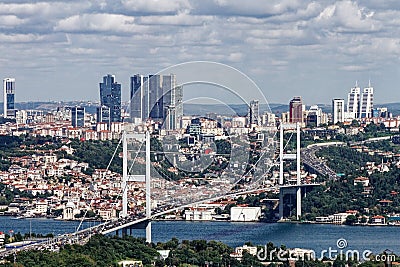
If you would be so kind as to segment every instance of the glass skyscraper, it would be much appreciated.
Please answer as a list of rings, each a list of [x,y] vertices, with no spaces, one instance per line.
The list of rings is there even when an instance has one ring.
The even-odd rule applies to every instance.
[[[13,78],[5,78],[3,81],[4,99],[4,103],[3,101],[4,107],[4,118],[15,118],[16,114],[15,105],[15,79]]]
[[[85,125],[85,108],[76,106],[71,109],[71,116],[72,126],[75,127],[84,127]]]
[[[158,121],[163,121],[166,129],[174,129],[177,127],[179,118],[183,115],[183,109],[182,105],[183,97],[183,90],[182,86],[177,86],[176,79],[176,75],[172,74],[168,75],[149,75],[148,77],[138,74],[131,77],[130,89],[131,95],[131,117],[133,122],[138,121],[144,121],[149,118]]]
[[[110,110],[110,122],[122,122],[121,113],[121,85],[115,81],[115,76],[109,74],[103,77],[103,82],[99,84],[100,86],[100,96],[101,106],[107,106]]]

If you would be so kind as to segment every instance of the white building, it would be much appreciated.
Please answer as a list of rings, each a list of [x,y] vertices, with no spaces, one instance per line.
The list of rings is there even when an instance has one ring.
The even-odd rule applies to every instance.
[[[231,221],[239,221],[243,222],[258,221],[261,215],[261,208],[259,207],[232,207],[230,213],[231,217]]]
[[[265,112],[262,116],[261,121],[262,119],[262,125],[265,126],[275,126],[276,121],[276,117],[274,113]]]
[[[360,109],[359,118],[372,118],[373,116],[373,86],[372,88],[370,81],[368,87],[364,88],[362,95],[361,93],[360,104]]]
[[[323,113],[321,108],[318,107],[318,105],[312,105],[308,111],[305,113],[307,113],[306,118],[307,116],[307,123],[311,123],[318,127],[322,122]]]
[[[351,214],[345,213],[338,213],[333,215],[333,223],[336,224],[343,224],[346,220],[346,218]]]
[[[358,87],[358,84],[357,81],[355,87],[351,88],[350,92],[348,95],[347,113],[348,113],[350,118],[353,119],[358,118],[359,114],[359,107],[360,91],[360,87]]]
[[[195,209],[193,210],[186,210],[185,213],[185,220],[196,221],[207,221],[212,220],[212,216],[211,211],[207,210],[199,210]]]
[[[46,200],[38,200],[40,201],[36,201],[38,202],[36,203],[34,212],[35,214],[46,215],[47,213],[48,208],[48,204]]]
[[[71,220],[75,219],[75,215],[78,214],[79,214],[80,211],[78,210],[73,202],[68,202],[65,206],[65,207],[63,211],[63,219],[66,220]]]

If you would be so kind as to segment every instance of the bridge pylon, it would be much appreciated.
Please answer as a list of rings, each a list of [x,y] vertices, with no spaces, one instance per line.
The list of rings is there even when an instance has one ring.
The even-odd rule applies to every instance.
[[[124,217],[128,216],[128,182],[145,182],[146,202],[146,206],[145,208],[147,221],[146,224],[146,242],[151,243],[152,239],[151,226],[151,179],[150,168],[151,164],[150,151],[150,134],[147,130],[145,134],[136,134],[138,133],[129,134],[124,131],[122,135],[123,143],[123,177],[121,186],[123,191],[122,198],[122,209],[121,216]],[[132,138],[145,142],[146,148],[145,147],[146,157],[145,155],[146,162],[145,175],[129,175],[128,156],[128,139],[134,139]]]
[[[279,184],[280,188],[279,215],[279,219],[283,219],[283,212],[284,210],[283,199],[286,194],[293,194],[293,190],[295,191],[296,199],[296,217],[298,221],[302,215],[301,206],[301,168],[300,145],[300,123],[292,124],[286,124],[280,123],[280,149],[279,153],[280,163],[280,169]],[[296,160],[296,185],[288,186],[284,186],[284,160]],[[286,129],[296,130],[296,153],[294,154],[284,152],[284,130]]]

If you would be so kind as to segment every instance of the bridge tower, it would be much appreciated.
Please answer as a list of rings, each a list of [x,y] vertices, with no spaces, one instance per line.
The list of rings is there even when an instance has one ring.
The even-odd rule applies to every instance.
[[[127,182],[145,182],[146,200],[146,216],[147,220],[146,225],[146,242],[151,243],[152,238],[151,227],[151,183],[150,166],[151,162],[150,153],[150,134],[147,130],[145,134],[129,134],[124,131],[122,136],[123,142],[123,177],[121,186],[123,191],[122,198],[122,211],[121,216],[125,217],[128,216],[128,191]],[[146,146],[145,151],[146,157],[145,155],[146,162],[145,175],[129,175],[128,156],[128,139],[133,139],[133,138],[145,143]]]
[[[280,168],[279,185],[280,189],[279,212],[279,218],[283,220],[283,211],[284,207],[283,203],[283,199],[286,194],[296,194],[296,218],[299,220],[301,216],[301,170],[300,147],[300,123],[292,124],[286,124],[280,123],[280,156],[279,154],[280,161]],[[284,174],[283,169],[285,160],[296,160],[296,185],[284,185]],[[296,153],[294,154],[284,152],[284,129],[291,130],[296,129]]]

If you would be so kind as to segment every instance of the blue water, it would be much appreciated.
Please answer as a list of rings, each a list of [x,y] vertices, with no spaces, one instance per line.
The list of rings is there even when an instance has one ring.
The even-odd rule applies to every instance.
[[[195,239],[216,240],[221,241],[231,246],[239,246],[249,241],[256,245],[262,245],[272,242],[276,245],[284,245],[291,248],[297,247],[311,249],[315,251],[328,250],[330,246],[333,249],[337,249],[336,243],[338,239],[343,238],[347,240],[348,247],[345,249],[370,250],[375,253],[378,253],[388,249],[400,255],[400,227],[380,226],[370,227],[320,224],[264,223],[243,223],[221,222],[196,222],[174,221],[156,221],[152,223],[152,234],[153,242],[165,242],[175,237],[181,240],[191,240]],[[80,222],[59,221],[48,219],[16,219],[6,216],[0,216],[0,231],[7,232],[12,229],[14,232],[29,233],[30,224],[32,228],[32,232],[45,234],[49,233],[60,234],[76,231],[75,230]],[[133,235],[138,236],[144,236],[144,230],[134,230]],[[93,226],[94,222],[84,222],[83,227]]]

